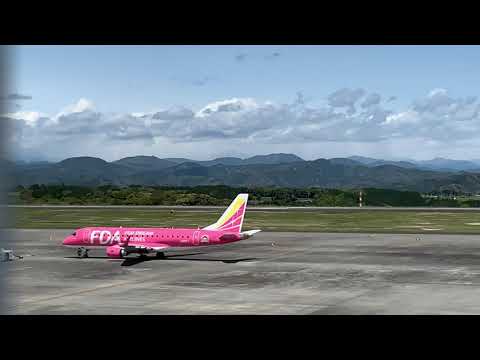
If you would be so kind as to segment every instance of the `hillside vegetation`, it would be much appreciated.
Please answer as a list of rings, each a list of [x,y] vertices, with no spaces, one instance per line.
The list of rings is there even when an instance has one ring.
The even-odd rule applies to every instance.
[[[254,187],[205,186],[185,187],[153,187],[134,185],[121,187],[110,185],[94,187],[58,185],[40,185],[36,184],[28,187],[18,186],[15,192],[10,193],[10,204],[57,204],[80,205],[180,205],[223,206],[228,205],[238,193],[245,192],[250,194],[249,202],[251,206],[259,205],[264,206],[359,206],[359,190],[349,190],[310,188],[301,189],[291,188]],[[436,206],[459,207],[480,207],[480,200],[473,200],[469,198],[462,198],[456,199],[424,197],[419,192],[391,190],[371,188],[363,188],[363,204],[367,206]]]

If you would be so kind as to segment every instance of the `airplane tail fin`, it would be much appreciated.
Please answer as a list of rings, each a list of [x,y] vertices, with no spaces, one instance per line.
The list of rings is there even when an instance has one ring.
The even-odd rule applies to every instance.
[[[240,233],[242,226],[245,212],[248,200],[248,194],[239,194],[230,205],[219,219],[217,222],[204,228],[206,230],[224,230],[229,231],[235,233]]]

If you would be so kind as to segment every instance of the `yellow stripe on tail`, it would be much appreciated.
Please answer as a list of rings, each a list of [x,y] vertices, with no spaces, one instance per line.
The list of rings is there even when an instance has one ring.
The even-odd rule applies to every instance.
[[[248,194],[239,194],[230,205],[219,219],[217,222],[204,228],[206,230],[228,230],[234,228],[236,232],[240,232],[242,225],[248,199]],[[239,214],[239,209],[241,211]]]

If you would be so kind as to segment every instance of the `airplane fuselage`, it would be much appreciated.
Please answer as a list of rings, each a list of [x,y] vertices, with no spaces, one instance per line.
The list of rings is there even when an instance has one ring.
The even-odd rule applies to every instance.
[[[86,227],[77,230],[63,241],[63,245],[79,248],[79,256],[85,257],[88,250],[84,250],[93,247],[105,247],[108,257],[120,258],[131,253],[137,253],[142,254],[155,251],[159,256],[163,256],[163,251],[168,249],[225,244],[249,238],[260,230],[241,231],[245,211],[248,198],[248,194],[239,194],[223,214],[218,221],[204,228],[163,228],[117,227]]]
[[[112,246],[112,245],[128,243],[130,245],[147,243],[153,245],[167,245],[170,247],[186,247],[227,243],[242,240],[242,233],[234,234],[223,231],[208,230],[191,228],[141,228],[119,227],[87,227],[76,230],[75,235],[71,235],[64,241],[64,245],[79,247],[77,246],[87,247]]]

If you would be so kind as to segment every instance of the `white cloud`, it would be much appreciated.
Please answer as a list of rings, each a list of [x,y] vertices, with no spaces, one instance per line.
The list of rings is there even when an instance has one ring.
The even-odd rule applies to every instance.
[[[379,94],[373,93],[371,95],[370,93],[362,103],[361,106],[362,108],[366,108],[372,106],[378,105],[381,101],[381,97]]]
[[[368,94],[364,89],[341,89],[328,97],[328,104],[311,108],[298,98],[289,104],[280,104],[273,101],[262,102],[251,98],[232,98],[209,103],[197,110],[184,107],[173,107],[167,110],[139,112],[128,114],[109,114],[96,111],[92,101],[83,99],[65,108],[53,117],[34,111],[25,111],[5,115],[15,120],[14,134],[11,138],[19,149],[48,153],[52,156],[67,156],[65,148],[74,155],[84,155],[88,150],[102,157],[122,153],[129,155],[135,153],[156,154],[160,156],[187,156],[184,152],[188,150],[199,156],[213,153],[224,154],[234,148],[247,149],[252,154],[268,149],[298,147],[306,150],[309,146],[313,149],[320,144],[329,144],[329,149],[338,149],[330,144],[344,144],[346,149],[352,148],[346,144],[355,144],[355,149],[362,144],[367,148],[387,147],[396,148],[393,144],[410,139],[427,144],[431,142],[453,149],[455,142],[470,140],[480,145],[477,135],[480,131],[480,105],[475,97],[454,99],[445,89],[434,89],[408,107],[395,112],[384,107],[389,103],[380,104],[381,96],[375,93]],[[407,150],[413,153],[423,150],[418,145]],[[365,95],[360,111],[356,111],[355,106]],[[303,157],[310,158],[308,154],[302,153]]]
[[[419,114],[416,111],[412,110],[408,110],[406,111],[397,113],[390,115],[386,117],[384,122],[382,122],[382,125],[391,125],[396,126],[406,124],[411,124],[418,123],[420,120]]]
[[[235,112],[240,111],[251,110],[257,108],[258,106],[257,102],[253,99],[249,98],[233,98],[225,100],[213,102],[207,105],[200,110],[195,114],[198,117],[205,117],[213,113],[218,112]]]
[[[360,88],[356,89],[343,88],[343,89],[338,90],[331,94],[328,98],[330,106],[334,107],[343,108],[347,108],[347,114],[353,114],[356,112],[355,105],[357,101],[365,95],[366,91]]]
[[[447,94],[447,90],[442,88],[437,88],[433,89],[429,92],[428,97],[434,97],[438,95],[445,95]]]
[[[131,116],[135,117],[140,118],[153,115],[159,111],[151,111],[149,112],[134,112],[130,114]]]
[[[94,106],[92,102],[86,99],[82,98],[79,101],[71,107],[71,113],[75,113],[82,112],[88,110],[93,110],[94,108]]]
[[[87,111],[92,111],[94,110],[94,106],[93,102],[87,99],[83,98],[82,98],[77,101],[77,102],[66,107],[53,117],[53,118],[56,122],[61,116],[65,116],[70,114],[79,113]]]
[[[46,115],[36,111],[21,111],[13,113],[7,114],[6,115],[7,117],[18,120],[24,120],[27,125],[32,126],[34,125],[41,116],[45,116]]]

